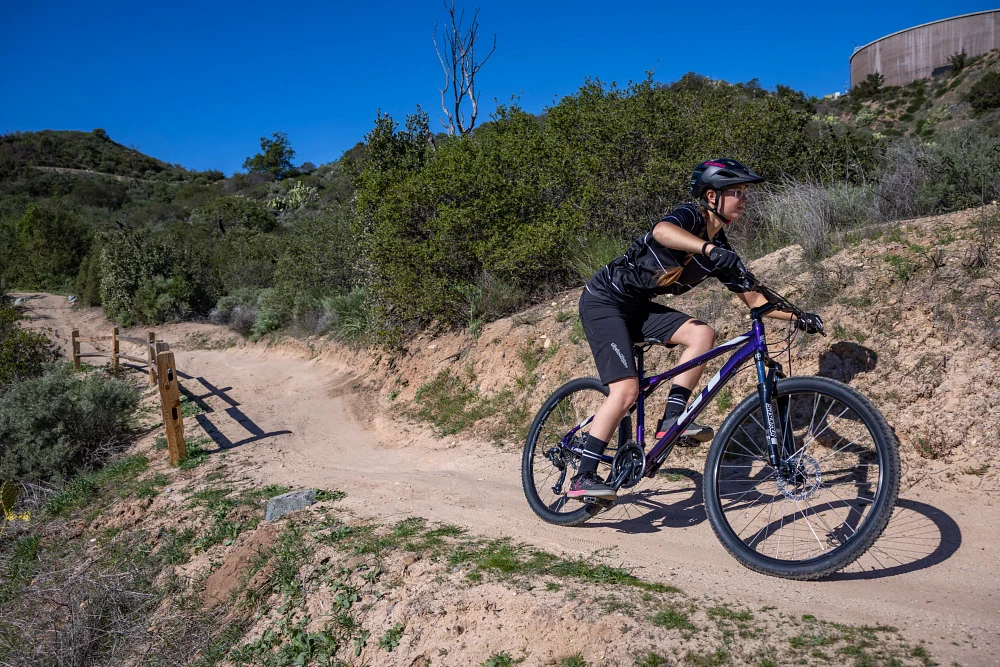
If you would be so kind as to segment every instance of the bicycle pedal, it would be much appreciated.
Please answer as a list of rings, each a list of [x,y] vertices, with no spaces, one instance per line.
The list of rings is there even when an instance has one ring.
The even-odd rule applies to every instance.
[[[586,504],[590,504],[598,506],[606,509],[612,505],[614,501],[609,499],[596,497],[592,496],[583,496],[580,500]]]
[[[702,445],[703,443],[692,438],[685,437],[681,437],[677,440],[676,445],[677,447],[688,448],[696,448]]]

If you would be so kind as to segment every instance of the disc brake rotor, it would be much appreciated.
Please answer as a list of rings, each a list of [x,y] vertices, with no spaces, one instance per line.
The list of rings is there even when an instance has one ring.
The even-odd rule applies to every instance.
[[[794,461],[794,469],[791,474],[778,476],[776,483],[778,491],[787,498],[796,501],[809,499],[816,493],[822,484],[822,475],[819,463],[813,458],[807,455],[801,455]]]

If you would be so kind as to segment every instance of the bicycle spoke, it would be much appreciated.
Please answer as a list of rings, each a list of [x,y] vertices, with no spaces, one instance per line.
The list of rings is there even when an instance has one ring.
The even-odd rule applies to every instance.
[[[737,538],[752,550],[784,563],[810,561],[843,547],[857,535],[869,517],[868,507],[874,506],[882,480],[882,461],[871,425],[856,414],[850,404],[818,391],[780,394],[776,398],[784,413],[781,420],[782,441],[795,450],[780,469],[773,468],[758,449],[765,444],[766,431],[760,409],[749,410],[733,428],[715,464],[716,492],[723,519]]]

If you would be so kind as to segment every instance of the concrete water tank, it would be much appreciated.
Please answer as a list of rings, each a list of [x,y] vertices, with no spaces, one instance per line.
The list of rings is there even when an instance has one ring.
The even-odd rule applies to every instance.
[[[929,77],[947,70],[951,56],[964,50],[970,58],[1000,47],[1000,9],[957,16],[940,20],[903,30],[881,38],[857,49],[850,59],[850,75],[852,87],[864,80],[870,73],[879,72],[885,77],[884,85],[904,85],[914,80]]]

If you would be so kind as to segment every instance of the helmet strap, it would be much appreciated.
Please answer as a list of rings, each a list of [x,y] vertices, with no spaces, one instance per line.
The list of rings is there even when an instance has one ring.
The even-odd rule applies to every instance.
[[[716,193],[716,206],[710,205],[707,198],[703,195],[700,201],[706,209],[710,211],[723,221],[726,226],[731,225],[732,220],[721,214],[717,209],[718,204],[722,196],[722,191],[717,189],[712,190]]]

